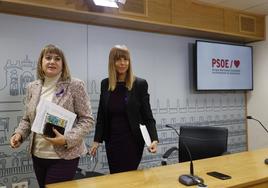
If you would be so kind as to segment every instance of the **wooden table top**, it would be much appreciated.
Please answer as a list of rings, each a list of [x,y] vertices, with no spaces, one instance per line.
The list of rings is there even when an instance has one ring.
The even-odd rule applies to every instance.
[[[234,188],[245,187],[256,187],[257,184],[265,184],[257,187],[268,187],[268,165],[264,164],[264,159],[268,157],[268,148],[258,150],[227,155],[206,159],[194,161],[194,165],[195,175],[196,175],[204,179],[209,188],[225,188],[230,187]],[[185,162],[166,166],[163,166],[140,170],[121,173],[110,175],[71,181],[47,185],[47,188],[88,188],[86,187],[95,188],[116,188],[120,187],[129,188],[173,188],[188,187],[178,183],[178,177],[183,174],[189,174],[189,162]],[[226,180],[222,180],[206,175],[206,173],[210,171],[217,171],[231,176],[233,178]]]

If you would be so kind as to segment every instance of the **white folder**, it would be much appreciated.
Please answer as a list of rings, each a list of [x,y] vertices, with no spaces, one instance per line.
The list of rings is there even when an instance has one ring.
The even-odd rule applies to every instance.
[[[146,145],[149,147],[151,144],[151,139],[147,129],[145,125],[140,124],[140,129],[144,140]]]

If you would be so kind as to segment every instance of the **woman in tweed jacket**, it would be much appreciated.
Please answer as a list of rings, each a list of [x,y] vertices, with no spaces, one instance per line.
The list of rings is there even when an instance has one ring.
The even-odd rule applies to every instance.
[[[52,130],[56,136],[53,139],[33,132],[30,137],[30,142],[29,151],[32,155],[34,169],[40,188],[44,188],[46,184],[69,180],[73,179],[81,155],[85,154],[87,151],[84,141],[85,136],[87,135],[92,128],[94,122],[91,109],[90,101],[85,88],[84,83],[80,80],[71,78],[66,60],[63,51],[54,45],[47,45],[42,50],[38,61],[37,70],[37,75],[38,79],[28,84],[27,89],[25,108],[25,112],[15,132],[10,139],[11,148],[16,148],[20,146],[23,141],[31,134],[31,127],[35,118],[38,104],[40,99],[50,101],[76,114],[77,116],[74,124],[71,130],[64,133],[64,135],[60,133],[55,129]]]

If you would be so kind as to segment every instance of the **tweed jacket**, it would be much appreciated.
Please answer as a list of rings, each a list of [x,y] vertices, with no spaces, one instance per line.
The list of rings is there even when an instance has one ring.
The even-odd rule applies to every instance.
[[[155,120],[153,117],[149,100],[148,87],[147,81],[141,78],[136,77],[131,90],[127,91],[125,100],[126,102],[126,111],[131,131],[134,137],[139,145],[144,145],[144,141],[138,124],[144,124],[147,128],[152,141],[158,141],[158,137],[156,128],[155,124],[156,124]],[[108,87],[109,85],[107,77],[106,79],[102,80],[101,85],[101,92],[98,110],[96,128],[95,132],[94,141],[98,142],[107,141],[109,140],[109,118],[108,109],[109,99],[111,91],[108,91]]]
[[[56,85],[56,91],[52,99],[52,102],[76,114],[77,116],[74,124],[72,129],[65,133],[65,137],[67,145],[67,148],[63,146],[54,146],[55,151],[59,156],[60,158],[67,159],[73,159],[79,157],[87,152],[87,149],[83,140],[85,137],[93,127],[94,120],[93,119],[89,97],[87,94],[84,84],[81,80],[75,79],[69,79],[71,80],[63,81],[59,80]],[[36,108],[39,102],[43,83],[44,82],[40,80],[36,80],[28,84],[26,92],[25,105],[25,111],[17,129],[16,128],[15,133],[19,133],[22,137],[22,142],[30,135],[31,131],[31,127],[35,117],[36,113]],[[29,151],[31,154],[33,146],[33,140],[36,133],[32,133],[30,138],[30,142]]]

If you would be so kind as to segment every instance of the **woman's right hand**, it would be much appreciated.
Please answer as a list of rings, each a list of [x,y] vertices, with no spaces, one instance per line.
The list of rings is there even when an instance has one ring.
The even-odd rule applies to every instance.
[[[15,133],[10,139],[10,146],[13,148],[17,148],[21,145],[22,141],[21,143],[22,140],[22,137],[19,133]]]
[[[97,150],[99,146],[99,143],[97,142],[93,142],[93,144],[90,149],[89,152],[90,155],[95,156],[96,156]]]

